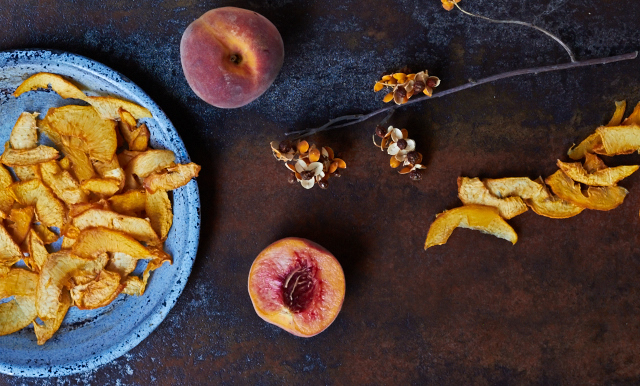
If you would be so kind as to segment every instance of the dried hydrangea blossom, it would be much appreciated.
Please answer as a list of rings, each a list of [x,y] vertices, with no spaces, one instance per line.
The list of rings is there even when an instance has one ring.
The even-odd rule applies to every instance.
[[[423,93],[428,96],[432,96],[433,88],[437,87],[440,83],[440,79],[434,76],[430,76],[426,70],[418,73],[405,74],[404,72],[383,75],[381,79],[374,84],[374,92],[380,91],[386,87],[393,89],[386,94],[383,100],[386,103],[392,100],[398,105],[406,103],[411,97],[417,94]]]
[[[421,180],[419,169],[426,169],[421,163],[423,158],[421,153],[415,151],[415,141],[408,138],[408,131],[405,129],[400,129],[390,126],[385,130],[382,126],[378,125],[373,136],[373,141],[374,145],[382,150],[387,150],[387,154],[391,155],[390,164],[391,168],[397,168],[402,165],[404,167],[398,172],[401,174],[408,174],[412,180]],[[380,144],[377,143],[376,136],[383,138]]]
[[[316,183],[325,190],[328,186],[328,180],[331,176],[336,177],[341,177],[340,170],[346,168],[346,162],[339,158],[335,158],[333,150],[329,147],[323,147],[319,150],[315,144],[310,145],[307,141],[302,140],[294,143],[286,140],[279,142],[271,142],[271,148],[274,156],[277,160],[285,162],[285,166],[291,171],[289,178],[289,183],[294,183],[298,182],[306,189],[311,189]]]

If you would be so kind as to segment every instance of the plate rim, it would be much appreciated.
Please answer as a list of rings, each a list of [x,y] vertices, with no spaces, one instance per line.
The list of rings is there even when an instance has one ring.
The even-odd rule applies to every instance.
[[[201,228],[200,195],[196,179],[179,189],[189,204],[187,210],[189,221],[195,225],[188,228],[186,239],[187,249],[180,254],[184,261],[178,268],[173,286],[147,319],[143,320],[120,341],[102,352],[85,359],[72,362],[68,364],[48,365],[20,365],[5,363],[0,358],[0,373],[14,376],[43,378],[65,376],[91,371],[120,357],[138,345],[152,333],[162,322],[176,303],[187,284],[197,253]],[[189,162],[190,158],[183,141],[175,127],[157,103],[141,88],[121,73],[99,62],[81,55],[61,50],[31,48],[4,50],[0,51],[0,69],[7,67],[13,55],[22,57],[23,60],[32,56],[40,58],[46,56],[48,61],[62,63],[90,73],[111,83],[116,82],[118,87],[133,94],[142,100],[144,105],[152,112],[153,117],[158,123],[163,122],[167,128],[179,140],[171,143],[179,149],[181,154],[176,154],[182,162]],[[16,64],[20,59],[16,58]]]

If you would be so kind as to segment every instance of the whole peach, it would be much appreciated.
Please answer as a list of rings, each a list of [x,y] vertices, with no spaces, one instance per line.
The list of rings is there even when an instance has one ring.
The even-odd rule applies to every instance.
[[[245,105],[262,95],[275,79],[282,66],[284,58],[284,48],[282,38],[276,27],[266,18],[253,11],[232,7],[224,7],[208,11],[188,26],[181,39],[180,52],[182,67],[188,83],[192,89],[201,99],[214,106],[224,108],[237,108]]]

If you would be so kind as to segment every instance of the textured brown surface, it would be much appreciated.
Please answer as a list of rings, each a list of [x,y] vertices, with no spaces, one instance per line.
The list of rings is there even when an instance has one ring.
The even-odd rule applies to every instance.
[[[202,232],[198,257],[184,293],[163,324],[133,351],[94,372],[53,380],[18,379],[0,375],[0,384],[327,384],[620,384],[640,382],[640,174],[621,182],[631,192],[621,207],[609,212],[587,212],[568,220],[550,220],[528,212],[509,221],[521,237],[516,245],[474,231],[456,230],[447,245],[421,250],[434,214],[459,205],[456,195],[456,177],[547,176],[556,170],[556,159],[566,160],[565,151],[611,117],[614,100],[627,99],[631,107],[640,100],[640,60],[505,80],[397,111],[391,123],[408,129],[429,165],[421,182],[413,183],[388,167],[388,157],[370,145],[375,122],[310,138],[314,142],[333,147],[349,164],[341,179],[331,180],[330,190],[307,190],[286,184],[286,170],[272,158],[267,144],[289,129],[317,126],[341,114],[370,111],[382,105],[381,96],[370,91],[378,74],[408,65],[416,69],[427,68],[442,79],[442,89],[503,71],[567,61],[561,47],[534,31],[484,23],[441,8],[439,0],[353,1],[79,1],[2,1],[0,49],[53,48],[85,55],[118,70],[142,87],[166,112],[182,136],[194,161],[201,164]],[[283,71],[265,95],[240,110],[221,110],[208,106],[191,92],[181,72],[178,49],[181,33],[189,23],[210,8],[224,5],[251,8],[272,20],[282,33],[286,55]],[[286,236],[308,237],[332,251],[344,267],[348,291],[341,314],[330,328],[312,339],[299,339],[262,321],[253,310],[245,287],[252,259],[269,243]],[[640,10],[636,0],[550,0],[528,1],[462,0],[469,10],[534,22],[561,35],[582,59],[629,52],[640,48]],[[640,162],[639,155],[606,159],[610,165]]]

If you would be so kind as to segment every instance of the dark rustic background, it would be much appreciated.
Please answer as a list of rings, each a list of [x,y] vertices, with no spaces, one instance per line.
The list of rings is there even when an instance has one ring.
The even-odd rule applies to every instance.
[[[538,32],[520,27],[490,24],[442,9],[439,0],[122,1],[0,0],[0,49],[45,48],[75,52],[106,64],[134,81],[162,107],[179,131],[194,161],[201,164],[202,231],[198,257],[183,295],[160,327],[130,353],[90,373],[51,380],[21,379],[0,375],[0,384],[373,384],[638,384],[640,378],[640,173],[622,182],[631,192],[621,207],[609,212],[588,211],[568,220],[551,220],[528,212],[510,221],[521,239],[516,244],[468,230],[456,230],[447,245],[421,250],[434,214],[459,205],[456,195],[456,177],[547,176],[556,170],[556,159],[566,160],[566,150],[609,119],[616,100],[627,99],[630,110],[640,99],[640,60],[504,80],[399,110],[390,123],[408,129],[429,166],[418,183],[389,169],[387,156],[374,148],[370,140],[376,121],[310,138],[314,142],[332,147],[349,164],[342,178],[330,180],[330,190],[306,190],[286,182],[287,171],[273,159],[268,144],[288,130],[321,125],[331,118],[348,113],[367,112],[382,106],[382,95],[371,92],[378,75],[408,65],[415,70],[426,69],[442,79],[441,90],[503,71],[569,61],[560,46]],[[282,33],[287,58],[272,88],[256,101],[238,110],[220,110],[197,99],[184,80],[179,59],[179,41],[186,26],[208,9],[229,5],[255,10],[270,19]],[[245,285],[252,260],[268,244],[287,235],[311,238],[333,252],[346,270],[347,294],[341,314],[330,328],[312,339],[297,338],[261,320],[254,312]],[[582,59],[626,53],[640,48],[640,7],[635,0],[463,0],[460,5],[488,16],[530,21],[560,35]],[[605,160],[610,165],[640,162],[635,155]]]

